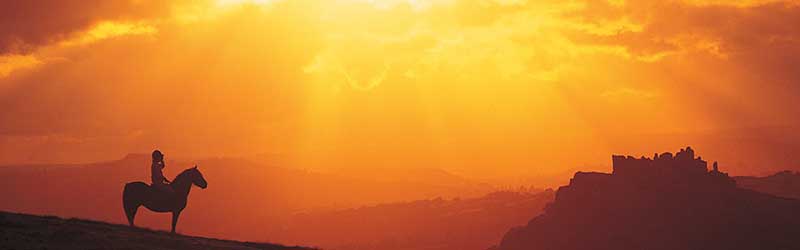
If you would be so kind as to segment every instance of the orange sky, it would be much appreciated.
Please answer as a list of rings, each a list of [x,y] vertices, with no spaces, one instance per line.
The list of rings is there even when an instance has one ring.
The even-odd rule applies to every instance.
[[[646,155],[692,145],[704,159],[718,160],[734,174],[763,174],[780,169],[798,169],[795,155],[800,146],[798,97],[800,90],[800,4],[796,1],[679,1],[371,0],[151,1],[43,0],[5,2],[0,14],[0,163],[85,162],[120,158],[127,153],[162,149],[169,157],[242,156],[265,154],[285,165],[309,169],[439,167],[471,177],[502,178],[560,173],[581,169],[607,170],[612,153]]]

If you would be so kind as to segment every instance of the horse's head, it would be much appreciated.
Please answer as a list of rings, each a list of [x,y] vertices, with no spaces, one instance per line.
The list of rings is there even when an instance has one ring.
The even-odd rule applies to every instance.
[[[186,171],[188,172],[191,181],[192,181],[193,184],[199,187],[204,189],[207,188],[207,182],[204,178],[202,174],[197,167],[198,166],[196,166]]]

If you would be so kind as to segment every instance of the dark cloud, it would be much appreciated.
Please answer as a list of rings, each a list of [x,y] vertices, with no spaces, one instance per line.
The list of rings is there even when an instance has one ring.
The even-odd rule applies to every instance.
[[[565,17],[584,23],[602,25],[626,20],[636,25],[641,25],[641,29],[621,29],[618,33],[601,34],[584,31],[573,31],[567,34],[574,41],[583,44],[623,47],[631,56],[640,57],[667,55],[660,61],[647,67],[660,69],[664,75],[660,78],[670,83],[659,87],[676,100],[693,103],[695,107],[729,125],[743,123],[788,124],[799,121],[793,118],[799,113],[796,95],[800,94],[800,73],[793,69],[800,61],[800,25],[800,5],[788,1],[749,5],[717,4],[692,4],[676,1],[628,1],[622,5],[614,5],[604,1],[588,1],[586,7],[578,11],[567,13]]]
[[[160,17],[170,12],[171,8],[176,2],[172,1],[140,0],[136,1],[126,0],[31,0],[25,1],[3,0],[0,9],[0,54],[13,53],[28,53],[39,47],[68,37],[76,32],[81,31],[100,21],[107,20],[137,20]]]
[[[784,2],[775,2],[752,6],[742,6],[718,4],[695,5],[673,1],[637,1],[624,5],[616,6],[603,2],[589,1],[589,5],[580,11],[567,13],[566,16],[586,23],[600,24],[623,19],[629,20],[644,27],[640,30],[621,30],[617,34],[604,35],[581,33],[572,34],[573,38],[584,43],[592,43],[624,46],[632,53],[640,55],[654,54],[701,46],[702,42],[716,43],[721,53],[730,54],[747,53],[751,51],[771,49],[788,45],[795,46],[800,42],[800,25],[800,5]]]

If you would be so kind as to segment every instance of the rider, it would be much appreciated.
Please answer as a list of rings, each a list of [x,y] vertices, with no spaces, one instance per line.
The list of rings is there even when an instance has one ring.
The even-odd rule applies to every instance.
[[[161,191],[169,193],[174,193],[174,191],[170,185],[170,181],[164,177],[162,170],[165,166],[164,160],[164,156],[159,150],[155,150],[152,154],[151,177],[152,182],[151,186]]]

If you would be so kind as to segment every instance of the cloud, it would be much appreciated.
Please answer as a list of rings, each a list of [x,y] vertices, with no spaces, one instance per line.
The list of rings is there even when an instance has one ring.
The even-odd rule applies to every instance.
[[[83,150],[91,150],[91,157],[106,159],[158,145],[188,154],[224,154],[245,151],[255,141],[262,142],[270,138],[295,135],[289,132],[298,127],[285,124],[297,121],[296,117],[302,114],[303,68],[316,54],[316,30],[304,23],[309,20],[302,10],[287,2],[270,10],[244,7],[237,10],[229,10],[210,19],[199,19],[189,23],[174,21],[151,22],[101,21],[89,26],[71,38],[45,45],[28,55],[3,56],[10,75],[0,79],[0,103],[5,111],[0,114],[0,136],[18,138],[12,141],[0,141],[2,150],[13,148],[14,142],[26,142],[28,149],[49,148],[63,151],[57,155],[68,155]],[[25,141],[25,137],[36,138],[93,138],[86,141]],[[134,132],[142,136],[118,141],[114,139]],[[36,66],[36,71],[22,73],[23,65]],[[64,58],[49,64],[51,58]],[[287,13],[286,17],[270,13]],[[75,142],[75,147],[64,146]],[[302,30],[294,27],[310,27]]]
[[[570,37],[579,42],[623,47],[633,55],[645,56],[669,53],[685,53],[706,52],[723,58],[731,54],[739,54],[754,50],[762,50],[789,43],[796,45],[800,36],[800,28],[794,24],[800,22],[800,5],[785,1],[773,1],[765,3],[748,2],[744,3],[710,3],[670,1],[630,1],[620,5],[605,4],[600,1],[591,1],[593,4],[584,9],[568,15],[572,19],[588,23],[634,22],[637,29],[625,29],[622,25],[617,33],[574,32]]]
[[[600,94],[602,97],[607,98],[613,101],[619,101],[630,98],[639,99],[651,99],[657,96],[654,92],[650,91],[641,90],[628,88],[619,88],[621,89],[607,90]]]
[[[34,69],[47,63],[67,60],[64,58],[54,57],[48,57],[48,53],[40,50],[55,50],[78,46],[85,46],[98,41],[124,36],[135,35],[154,35],[158,29],[151,25],[142,22],[134,23],[126,23],[103,21],[91,27],[85,31],[77,32],[70,38],[66,38],[60,41],[49,44],[28,53],[14,54],[0,54],[0,79],[8,77],[16,71],[28,69]]]
[[[154,34],[158,31],[156,27],[142,22],[136,23],[127,23],[104,21],[96,24],[92,27],[73,38],[65,40],[60,42],[59,45],[64,46],[73,46],[84,45],[101,40],[128,35],[150,35]]]
[[[33,0],[31,1],[4,1],[3,6],[0,10],[0,54],[26,54],[36,50],[37,48],[72,38],[76,33],[86,30],[103,22],[132,22],[169,16],[174,6],[181,2],[148,0],[126,1],[76,0]]]
[[[20,69],[31,68],[41,64],[42,62],[34,56],[26,55],[4,55],[0,57],[0,79],[9,76],[12,72]]]

